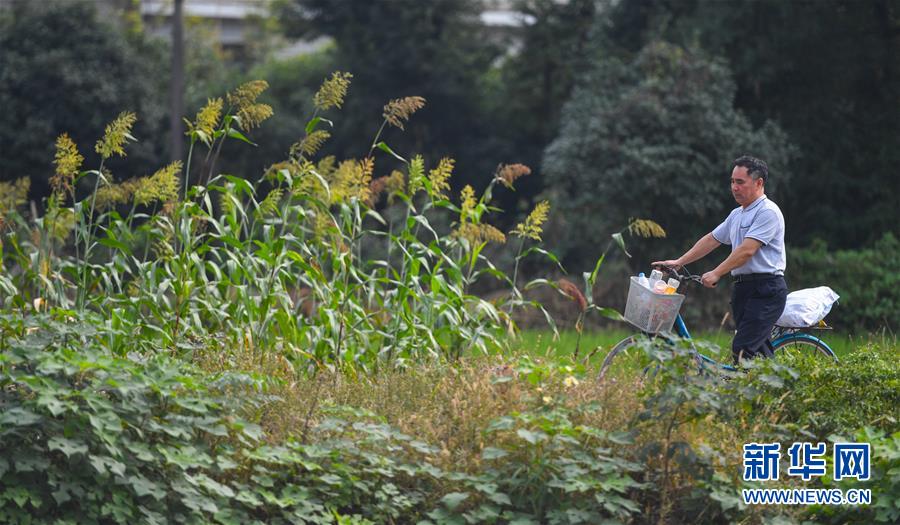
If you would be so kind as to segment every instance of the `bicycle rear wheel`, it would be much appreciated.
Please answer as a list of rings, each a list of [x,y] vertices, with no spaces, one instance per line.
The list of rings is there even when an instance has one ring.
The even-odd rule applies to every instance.
[[[834,352],[823,342],[816,338],[805,336],[801,334],[791,336],[787,336],[775,343],[774,348],[776,355],[788,355],[829,359],[836,362],[838,359]]]

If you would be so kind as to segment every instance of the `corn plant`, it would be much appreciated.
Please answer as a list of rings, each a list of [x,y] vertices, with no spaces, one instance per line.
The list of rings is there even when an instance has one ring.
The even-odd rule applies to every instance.
[[[333,122],[322,115],[342,105],[352,75],[336,72],[315,95],[315,112],[285,161],[274,164],[256,181],[215,171],[225,141],[253,144],[248,135],[272,114],[272,108],[257,100],[268,85],[262,81],[248,82],[221,98],[210,99],[187,126],[190,146],[185,163],[173,162],[149,176],[117,182],[105,163],[113,155],[124,156],[136,115],[125,112],[112,122],[96,146],[98,169],[83,170],[84,157],[66,134],[57,140],[56,173],[43,215],[20,213],[22,197],[6,206],[10,226],[2,260],[12,271],[1,283],[5,302],[24,308],[74,308],[77,312],[93,311],[109,325],[107,344],[118,353],[164,347],[180,355],[214,342],[245,351],[281,353],[301,370],[313,372],[323,367],[355,373],[427,359],[456,359],[468,353],[503,350],[508,332],[516,330],[511,315],[516,308],[544,306],[524,299],[520,291],[549,281],[538,279],[520,286],[517,264],[528,255],[539,254],[558,264],[555,256],[539,247],[542,224],[550,209],[545,201],[511,233],[521,239],[512,278],[490,260],[485,246],[506,243],[506,235],[488,222],[496,188],[512,189],[515,180],[531,171],[523,165],[501,165],[480,195],[467,185],[456,200],[450,193],[455,161],[445,157],[429,167],[422,155],[401,156],[383,140],[391,129],[401,129],[426,102],[419,96],[389,101],[366,157],[359,159],[316,158]],[[509,297],[490,302],[473,293],[473,285],[490,279],[511,290]]]

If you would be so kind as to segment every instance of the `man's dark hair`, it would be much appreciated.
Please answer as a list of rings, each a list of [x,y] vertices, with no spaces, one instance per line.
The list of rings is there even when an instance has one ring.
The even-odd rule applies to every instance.
[[[744,167],[748,170],[748,174],[755,180],[761,177],[765,183],[768,178],[768,167],[766,162],[760,159],[747,155],[734,159],[732,169],[736,167]]]

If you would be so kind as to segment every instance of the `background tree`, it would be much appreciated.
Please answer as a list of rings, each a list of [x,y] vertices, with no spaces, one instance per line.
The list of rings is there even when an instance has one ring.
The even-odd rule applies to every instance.
[[[735,205],[728,191],[730,161],[743,153],[752,154],[769,161],[772,176],[766,190],[777,199],[791,174],[786,168],[791,154],[786,134],[771,121],[756,129],[744,115],[733,107],[735,84],[724,62],[707,58],[702,52],[658,42],[650,44],[629,62],[614,58],[596,60],[580,81],[563,111],[560,135],[546,150],[543,169],[557,213],[556,234],[548,236],[559,240],[558,249],[574,267],[585,266],[598,256],[597,244],[621,227],[628,217],[651,218],[662,224],[669,234],[667,242],[654,241],[654,254],[676,253],[693,240],[715,227]],[[639,243],[634,245],[638,255],[642,255]],[[639,267],[646,257],[638,257]]]
[[[799,153],[790,167],[796,178],[782,190],[790,244],[806,244],[814,238],[827,239],[830,246],[843,248],[864,246],[888,231],[897,232],[896,197],[900,192],[900,177],[895,176],[900,156],[900,0],[847,0],[723,2],[712,0],[673,2],[662,0],[621,1],[611,15],[612,52],[633,53],[658,35],[678,43],[699,45],[728,59],[738,85],[734,104],[756,124],[772,118],[791,135]]]
[[[498,160],[495,154],[487,116],[482,114],[484,99],[481,88],[482,79],[499,53],[498,47],[485,38],[478,17],[482,5],[474,0],[436,0],[425,2],[417,0],[352,0],[337,2],[326,0],[283,0],[276,10],[288,36],[306,36],[327,35],[335,39],[335,68],[354,74],[353,87],[345,103],[340,121],[333,135],[342,138],[332,143],[325,151],[344,157],[364,155],[383,117],[377,110],[391,99],[415,95],[425,97],[427,106],[417,114],[416,124],[405,133],[392,135],[386,140],[398,151],[415,151],[424,153],[429,163],[436,163],[441,156],[454,156],[457,162],[455,185],[473,184],[477,189],[488,184]]]
[[[99,20],[93,2],[65,1],[29,2],[19,1],[0,11],[0,116],[0,179],[9,180],[29,175],[32,180],[32,196],[46,194],[48,177],[53,173],[54,138],[67,131],[86,155],[106,124],[122,110],[136,111],[140,117],[134,135],[143,139],[129,150],[129,169],[154,169],[165,146],[154,139],[164,129],[166,81],[165,46],[145,39],[140,33],[118,31],[115,27]],[[109,167],[115,172],[118,164],[112,161]]]
[[[502,61],[486,74],[483,92],[489,105],[486,109],[493,139],[495,163],[508,158],[532,167],[533,175],[518,182],[516,193],[504,193],[496,197],[504,209],[517,211],[522,215],[533,208],[533,201],[543,189],[544,178],[539,168],[545,147],[558,135],[561,109],[569,98],[577,76],[585,68],[591,40],[600,36],[595,29],[595,16],[606,8],[606,3],[595,0],[572,0],[568,2],[549,2],[541,0],[519,0],[512,3],[512,8],[520,14],[524,23],[504,42],[509,51]]]
[[[185,75],[184,58],[183,12],[184,0],[174,0],[174,7],[171,19],[172,27],[170,94],[169,121],[170,157],[172,161],[182,159],[182,147],[184,140],[183,133],[182,116],[184,112],[184,87]]]

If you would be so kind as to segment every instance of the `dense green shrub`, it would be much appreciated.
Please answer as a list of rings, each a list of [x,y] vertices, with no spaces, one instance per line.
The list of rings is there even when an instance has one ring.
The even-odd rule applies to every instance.
[[[896,523],[900,515],[900,368],[898,364],[898,347],[860,347],[837,366],[822,364],[793,369],[765,363],[760,369],[755,381],[738,388],[747,403],[741,410],[745,416],[768,414],[767,438],[773,441],[811,441],[828,442],[829,451],[835,442],[857,442],[871,444],[871,475],[869,480],[845,479],[835,483],[830,475],[814,479],[814,488],[871,489],[872,505],[854,506],[811,506],[804,509],[804,514],[818,523]],[[829,459],[829,470],[834,468],[833,460]]]
[[[259,428],[233,415],[234,400],[175,361],[166,358],[130,359],[109,356],[96,342],[95,318],[87,322],[69,322],[67,312],[52,316],[23,318],[5,315],[2,320],[3,352],[0,356],[3,413],[0,417],[0,440],[4,456],[0,457],[0,514],[7,523],[48,522],[57,519],[63,522],[122,522],[138,520],[150,523],[197,522],[225,507],[236,492],[213,479],[230,477],[243,460],[234,445],[254,443],[260,436]],[[247,385],[249,378],[238,376],[221,377],[219,385]]]
[[[842,329],[849,328],[859,331],[885,329],[894,334],[900,326],[900,274],[897,270],[900,266],[900,240],[895,234],[888,232],[872,245],[864,249],[831,251],[825,242],[817,242],[808,248],[788,249],[788,269],[791,289],[828,285],[842,297],[829,316],[829,321]]]
[[[260,427],[242,418],[242,414],[267,399],[257,391],[262,381],[238,373],[209,377],[171,358],[113,357],[96,340],[95,319],[76,323],[62,311],[58,315],[24,319],[5,316],[2,321],[4,351],[0,363],[3,413],[0,417],[0,518],[6,523],[56,522],[61,523],[262,523],[331,523],[340,517],[340,508],[354,509],[376,522],[398,517],[424,502],[425,468],[403,463],[400,448],[386,445],[382,452],[392,451],[390,459],[368,451],[370,442],[402,442],[380,426],[356,427],[357,440],[333,436],[310,445],[291,442],[276,446],[265,445]],[[410,484],[401,494],[394,484],[420,475],[419,489]],[[326,422],[321,429],[335,429],[338,423]]]
[[[702,429],[753,428],[753,433],[738,439],[805,440],[834,428],[830,442],[852,432],[821,425],[817,418],[797,416],[814,410],[804,399],[829,384],[838,392],[854,380],[849,375],[827,375],[817,368],[801,372],[767,361],[746,375],[723,383],[716,375],[695,375],[689,352],[653,353],[660,366],[643,387],[643,409],[635,413],[628,432],[608,431],[586,422],[601,407],[595,401],[567,403],[564,391],[556,391],[552,400],[540,388],[531,408],[492,420],[480,430],[486,445],[474,470],[448,471],[443,449],[390,426],[377,414],[348,407],[323,407],[308,432],[300,428],[284,441],[270,442],[256,419],[274,399],[267,393],[271,380],[237,373],[210,376],[167,356],[110,355],[108,329],[98,317],[63,310],[37,315],[4,314],[0,319],[0,451],[0,515],[5,522],[192,523],[597,523],[602,521],[640,523],[696,518],[701,523],[759,519],[780,514],[797,519],[808,513],[818,521],[892,523],[896,520],[900,439],[895,421],[872,418],[894,435],[870,429],[856,438],[873,443],[873,479],[854,486],[873,489],[874,505],[863,509],[748,508],[739,502],[739,467],[732,462],[740,443],[703,436]],[[513,374],[494,377],[499,389],[512,380],[548,386],[553,369],[527,360]],[[874,361],[848,365],[857,373],[894,359],[890,350],[873,348]],[[895,398],[875,398],[872,411],[896,412]],[[868,374],[863,381],[890,386],[892,382]],[[850,412],[844,409],[843,424],[851,424]],[[308,410],[301,403],[290,410]]]
[[[863,483],[852,479],[835,482],[826,478],[822,480],[825,487],[836,487],[846,490],[852,488],[868,488],[872,490],[873,500],[871,505],[860,507],[850,507],[828,506],[810,509],[810,514],[817,523],[829,523],[838,524],[851,522],[864,523],[897,523],[900,519],[900,502],[897,498],[900,493],[900,453],[900,431],[889,434],[866,427],[861,429],[853,435],[840,434],[829,437],[830,443],[843,442],[871,443],[871,480]]]
[[[772,392],[776,392],[779,412],[778,423],[791,424],[823,440],[830,435],[868,426],[888,433],[900,428],[900,362],[897,346],[869,344],[858,348],[834,364],[823,360],[804,363],[803,373],[784,376],[774,386]],[[781,358],[790,362],[790,358]]]
[[[648,506],[651,520],[683,522],[702,516],[714,523],[788,518],[799,521],[810,516],[832,523],[894,523],[900,512],[900,477],[898,449],[900,410],[897,346],[859,348],[838,365],[826,360],[793,354],[749,363],[743,372],[723,375],[710,368],[698,375],[690,341],[678,341],[674,346],[649,340],[640,342],[645,370],[643,393],[644,407],[631,424],[641,447],[632,452],[643,466],[639,475],[647,488],[637,499]],[[828,488],[834,484],[827,475],[803,482],[785,475],[767,486],[741,480],[740,451],[742,444],[753,442],[780,442],[784,451],[788,442],[848,442],[853,437],[872,444],[872,479],[865,481],[840,483],[840,488],[859,488],[872,490],[873,506],[861,508],[780,507],[744,505],[740,496],[741,488]]]
[[[523,522],[584,523],[612,516],[625,518],[638,510],[626,494],[639,486],[629,475],[639,467],[611,453],[609,437],[598,429],[573,426],[564,412],[522,414],[495,422],[486,435],[507,434],[505,448],[485,448],[485,471],[468,474],[443,471],[428,462],[440,450],[405,435],[365,413],[350,409],[330,409],[305,442],[266,444],[260,427],[242,416],[267,399],[260,390],[265,381],[234,373],[211,378],[169,357],[114,357],[98,341],[97,318],[75,321],[71,311],[33,317],[3,316],[2,321],[0,448],[0,515],[7,524],[51,521],[117,523],[140,521],[151,523],[330,523],[349,513],[352,523],[413,523],[427,516],[439,523],[482,523],[519,519]]]

